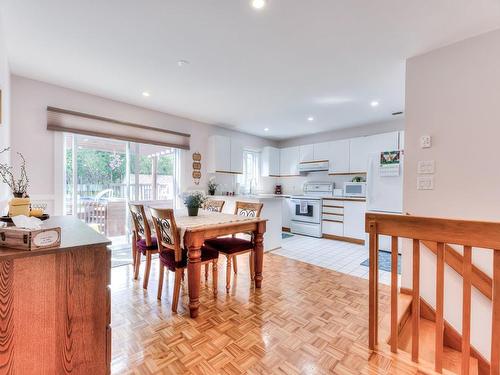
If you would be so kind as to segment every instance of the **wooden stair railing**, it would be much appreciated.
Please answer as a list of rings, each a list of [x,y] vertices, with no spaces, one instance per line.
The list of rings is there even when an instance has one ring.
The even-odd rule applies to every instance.
[[[490,375],[500,375],[500,223],[457,220],[412,216],[366,213],[366,231],[369,235],[370,258],[369,273],[369,349],[375,350],[378,344],[378,235],[391,236],[391,257],[392,261],[391,278],[391,351],[397,354],[398,348],[397,341],[398,337],[397,304],[398,293],[397,272],[398,238],[409,238],[413,241],[412,314],[412,350],[411,357],[414,362],[419,362],[420,281],[420,242],[428,241],[436,243],[436,310],[435,371],[442,373],[444,322],[444,268],[448,243],[463,246],[464,252],[461,274],[463,279],[462,334],[462,359],[461,374],[468,375],[470,366],[471,293],[473,276],[472,247],[493,249],[493,272],[491,296],[492,305]]]

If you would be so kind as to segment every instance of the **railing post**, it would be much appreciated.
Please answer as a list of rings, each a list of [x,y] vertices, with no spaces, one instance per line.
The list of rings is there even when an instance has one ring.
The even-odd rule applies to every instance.
[[[413,277],[412,287],[413,291],[412,306],[412,361],[417,362],[419,357],[419,341],[420,319],[420,250],[420,241],[417,239],[413,239],[413,272],[412,279]]]
[[[500,249],[493,250],[493,279],[492,302],[492,329],[491,350],[490,373],[492,375],[500,375]]]
[[[464,246],[463,277],[463,294],[462,327],[462,375],[468,375],[470,368],[470,338],[471,316],[471,290],[472,268],[472,250],[470,246]]]
[[[444,275],[445,253],[445,244],[440,242],[441,243],[437,243],[437,255],[436,278],[436,325],[435,348],[435,371],[441,373],[442,371],[444,336]]]
[[[369,349],[373,351],[378,343],[378,265],[378,238],[376,226],[376,221],[370,221],[369,226]]]
[[[398,350],[398,337],[399,333],[398,320],[398,237],[393,236],[391,239],[391,351],[396,354]]]

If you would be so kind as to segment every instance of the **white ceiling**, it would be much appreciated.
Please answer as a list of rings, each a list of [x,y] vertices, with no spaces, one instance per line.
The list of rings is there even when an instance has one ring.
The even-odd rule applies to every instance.
[[[3,0],[1,10],[10,64],[13,73],[150,108],[232,128],[254,134],[279,139],[391,119],[391,113],[404,109],[404,81],[405,59],[455,41],[500,27],[500,0],[269,0],[266,8],[258,12],[249,6],[248,0]],[[191,63],[181,68],[176,64],[181,58]],[[140,95],[145,89],[152,94],[148,99]],[[371,100],[379,100],[377,109],[370,106]],[[309,115],[316,117],[314,122],[306,121]]]

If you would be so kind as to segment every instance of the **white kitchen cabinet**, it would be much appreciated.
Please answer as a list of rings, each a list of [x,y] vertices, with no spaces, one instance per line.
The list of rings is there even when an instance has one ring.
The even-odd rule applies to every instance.
[[[342,237],[344,236],[344,223],[340,222],[335,222],[322,220],[322,233],[326,235],[332,235]]]
[[[328,142],[329,146],[328,152],[329,168],[329,173],[334,174],[348,173],[350,170],[350,144],[349,140],[337,140],[339,141]]]
[[[366,202],[362,201],[344,201],[344,236],[346,237],[358,239],[365,240],[365,224]]]
[[[379,153],[383,151],[392,151],[399,150],[399,132],[396,131],[388,133],[378,134],[366,137],[367,147],[368,153],[371,154],[375,153]]]
[[[243,155],[244,147],[243,143],[239,140],[235,138],[231,138],[230,147],[230,172],[234,173],[243,174]]]
[[[302,162],[314,161],[315,160],[314,149],[314,145],[304,145],[299,147],[299,161]]]
[[[349,140],[349,172],[352,173],[366,172],[367,170],[368,157],[369,151],[368,153],[367,137],[359,137],[357,138],[353,138]]]
[[[239,140],[224,136],[215,135],[208,138],[208,163],[207,167],[208,173],[243,173],[243,145]]]
[[[261,175],[267,177],[275,177],[280,175],[280,151],[278,148],[266,146],[262,149],[261,156]]]
[[[325,142],[321,143],[313,144],[314,158],[315,161],[330,160],[331,154],[331,150],[332,144],[335,142]]]
[[[284,197],[282,197],[282,227],[286,228],[290,228],[291,226],[291,207],[290,198]]]
[[[287,147],[289,148],[284,148],[280,150],[280,176],[298,176],[299,174],[298,170],[299,156],[299,147]]]

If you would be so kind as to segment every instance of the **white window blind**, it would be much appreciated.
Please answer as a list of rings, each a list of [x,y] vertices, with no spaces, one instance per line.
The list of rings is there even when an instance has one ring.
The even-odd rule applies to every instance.
[[[114,119],[63,109],[48,106],[47,109],[47,130],[56,131],[100,137],[127,141],[189,150],[190,146],[190,134],[183,133]]]

